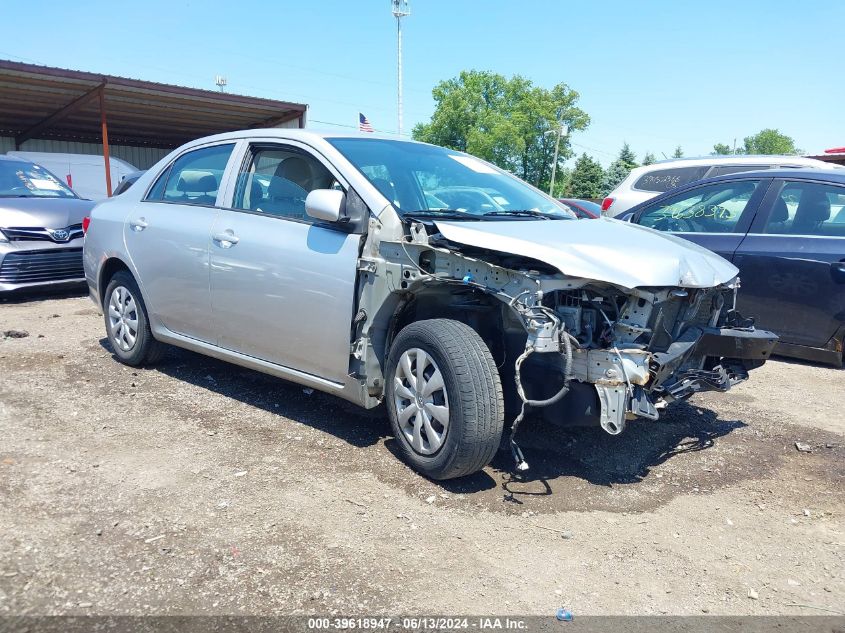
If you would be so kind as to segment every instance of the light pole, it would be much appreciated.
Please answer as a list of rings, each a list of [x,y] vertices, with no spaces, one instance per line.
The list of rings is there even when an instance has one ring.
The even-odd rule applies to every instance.
[[[549,189],[549,195],[553,197],[553,192],[556,174],[561,137],[568,134],[568,125],[559,122],[559,126],[557,132],[551,178]]]
[[[396,17],[397,21],[397,90],[398,134],[402,135],[403,119],[402,56],[402,37],[401,22],[402,18],[411,15],[409,0],[391,0],[392,14]]]

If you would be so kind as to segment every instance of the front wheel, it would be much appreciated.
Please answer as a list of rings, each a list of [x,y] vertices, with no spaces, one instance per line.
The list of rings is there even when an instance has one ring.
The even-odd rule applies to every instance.
[[[474,330],[461,322],[447,319],[433,319],[413,323],[401,330],[393,344],[388,358],[386,400],[392,427],[403,459],[418,472],[433,479],[443,480],[464,476],[478,471],[491,461],[499,446],[504,422],[504,402],[499,374],[489,349]]]

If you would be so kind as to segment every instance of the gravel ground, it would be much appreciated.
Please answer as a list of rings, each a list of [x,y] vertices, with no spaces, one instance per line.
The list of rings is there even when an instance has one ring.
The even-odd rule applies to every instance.
[[[332,397],[175,348],[155,369],[133,369],[116,363],[105,340],[102,319],[86,296],[6,301],[0,313],[0,614],[372,614],[377,613],[550,614],[563,605],[576,614],[819,614],[845,611],[845,426],[844,371],[787,361],[771,361],[730,394],[705,394],[672,409],[661,422],[636,422],[617,438],[592,429],[562,430],[534,421],[519,431],[531,469],[523,480],[511,479],[509,452],[502,450],[492,465],[474,477],[438,484],[419,477],[397,460],[383,411],[363,412]],[[2,337],[8,329],[28,332],[25,338]]]

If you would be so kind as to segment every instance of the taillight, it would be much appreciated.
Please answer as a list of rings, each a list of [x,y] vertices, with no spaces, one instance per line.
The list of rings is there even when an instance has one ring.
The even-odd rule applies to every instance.
[[[82,227],[83,233],[87,233],[87,231],[90,225],[91,220],[90,216],[87,216],[83,218],[82,223]]]
[[[603,201],[601,206],[601,210],[603,211],[607,211],[611,206],[614,201],[614,198],[610,197],[606,197]]]

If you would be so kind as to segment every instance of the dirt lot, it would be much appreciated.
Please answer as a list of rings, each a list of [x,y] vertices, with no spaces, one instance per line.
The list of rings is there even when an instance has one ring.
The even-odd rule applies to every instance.
[[[676,408],[660,423],[637,422],[616,438],[597,430],[561,430],[535,422],[525,425],[522,444],[532,468],[525,481],[511,481],[509,453],[501,451],[492,466],[473,478],[439,485],[417,476],[395,458],[386,420],[319,393],[176,349],[155,369],[135,370],[116,363],[105,341],[102,320],[86,296],[0,303],[0,330],[25,330],[29,337],[0,339],[0,614],[369,613],[551,614],[562,605],[579,614],[818,614],[845,609],[845,371],[788,362],[771,362],[731,394],[706,394]],[[809,445],[811,452],[796,451],[795,442]]]

